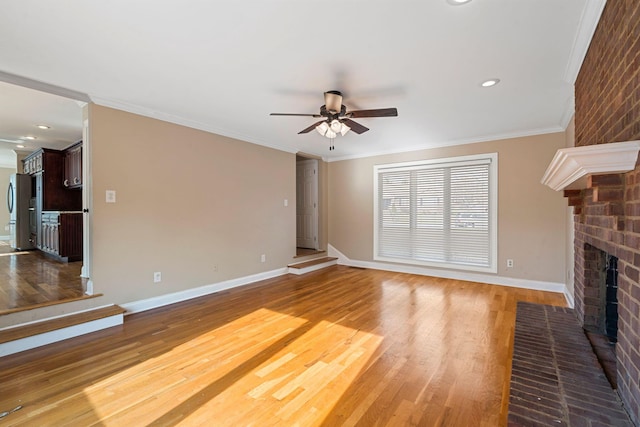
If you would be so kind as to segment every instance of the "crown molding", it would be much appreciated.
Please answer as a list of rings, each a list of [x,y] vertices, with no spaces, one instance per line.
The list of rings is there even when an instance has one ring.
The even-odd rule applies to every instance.
[[[564,75],[564,80],[572,84],[576,81],[577,77],[587,52],[603,11],[606,4],[606,0],[588,0],[581,16],[577,31]]]

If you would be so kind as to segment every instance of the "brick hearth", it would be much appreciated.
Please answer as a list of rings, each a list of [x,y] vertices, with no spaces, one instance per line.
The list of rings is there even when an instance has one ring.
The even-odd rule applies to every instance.
[[[508,422],[510,427],[531,426],[632,426],[631,422],[619,399],[606,378],[589,342],[571,309],[520,302],[517,307]]]

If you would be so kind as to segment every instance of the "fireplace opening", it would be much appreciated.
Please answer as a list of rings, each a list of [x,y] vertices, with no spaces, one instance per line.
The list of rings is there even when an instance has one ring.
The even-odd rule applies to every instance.
[[[604,322],[604,331],[609,340],[612,345],[617,342],[618,320],[618,301],[617,297],[618,283],[618,258],[612,255],[606,254],[605,287],[605,299]]]
[[[585,321],[583,326],[595,353],[607,377],[613,388],[617,390],[617,368],[616,349],[618,326],[618,258],[590,245],[585,245],[585,296],[584,300],[585,306]]]

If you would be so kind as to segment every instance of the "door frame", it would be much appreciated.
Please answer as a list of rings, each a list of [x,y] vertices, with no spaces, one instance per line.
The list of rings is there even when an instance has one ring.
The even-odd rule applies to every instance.
[[[297,220],[297,185],[298,176],[297,172],[298,164],[310,162],[314,164],[315,172],[313,182],[313,198],[314,208],[312,218],[312,225],[314,237],[314,242],[313,246],[316,251],[320,249],[319,218],[319,211],[320,207],[319,200],[319,164],[318,159],[308,157],[298,154],[296,157],[296,222]],[[296,248],[297,246],[297,240],[298,236],[296,231]]]
[[[89,295],[93,295],[94,291],[91,275],[92,221],[92,202],[91,159],[91,151],[89,125],[89,119],[84,117],[83,124],[82,163],[82,197],[83,219],[83,263],[81,271],[81,277],[87,278],[85,294]],[[86,117],[88,116],[88,104],[84,108]]]

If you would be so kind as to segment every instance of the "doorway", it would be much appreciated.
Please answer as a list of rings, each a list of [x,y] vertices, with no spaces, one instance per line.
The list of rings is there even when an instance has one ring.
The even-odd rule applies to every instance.
[[[318,215],[319,206],[318,197],[318,160],[297,155],[296,158],[296,244],[298,252],[306,250],[319,251],[319,234],[318,230],[319,226]]]
[[[0,91],[3,101],[22,109],[11,116],[0,113],[3,122],[17,129],[15,136],[6,132],[0,135],[1,151],[12,154],[11,173],[32,175],[32,201],[36,200],[38,168],[34,168],[38,161],[29,162],[27,170],[23,168],[24,159],[42,148],[50,150],[55,156],[47,158],[51,169],[39,173],[57,177],[47,181],[47,198],[52,201],[58,193],[50,190],[54,187],[67,187],[64,191],[83,193],[83,206],[73,204],[73,209],[64,209],[62,202],[50,204],[47,210],[47,224],[38,223],[37,217],[44,219],[45,215],[36,213],[37,206],[29,207],[30,241],[42,242],[43,250],[14,250],[8,243],[0,245],[0,271],[7,280],[0,280],[0,315],[17,311],[91,297],[92,285],[90,280],[89,257],[90,244],[86,227],[82,230],[83,261],[72,261],[73,257],[69,256],[69,262],[63,262],[59,258],[65,259],[63,247],[70,253],[77,253],[77,238],[71,238],[73,232],[78,231],[77,222],[71,227],[67,220],[72,217],[76,221],[79,213],[87,224],[87,213],[80,214],[82,207],[88,207],[84,202],[91,199],[88,189],[90,173],[87,161],[81,162],[82,180],[67,186],[67,164],[66,151],[80,140],[84,140],[83,155],[87,147],[85,111],[89,97],[85,95],[0,72]],[[36,239],[40,232],[45,237],[45,227],[48,244]],[[66,240],[58,239],[64,227]],[[33,137],[18,139],[17,135],[33,135]],[[57,222],[51,218],[59,218]]]

